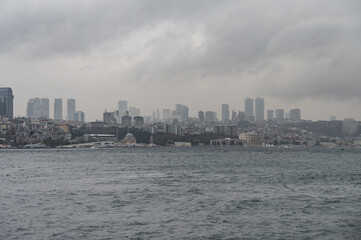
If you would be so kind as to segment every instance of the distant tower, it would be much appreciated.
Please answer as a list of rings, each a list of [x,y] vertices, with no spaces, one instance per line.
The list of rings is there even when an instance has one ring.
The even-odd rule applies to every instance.
[[[50,116],[49,111],[49,99],[45,98],[42,98],[41,101],[41,117],[49,119]]]
[[[171,110],[169,109],[163,109],[163,120],[166,121],[171,119]]]
[[[27,117],[30,118],[38,118],[42,117],[42,102],[40,98],[32,98],[34,99],[30,99],[27,106]]]
[[[180,104],[176,104],[176,111],[175,109],[176,114],[181,118],[179,120],[183,121],[188,119],[189,109],[187,106]]]
[[[254,116],[254,99],[248,98],[246,98],[245,101],[245,112],[246,116]]]
[[[198,114],[198,118],[200,122],[204,122],[205,120],[205,115],[203,111],[199,111]]]
[[[13,92],[11,88],[0,88],[0,116],[4,116],[8,117],[11,121],[13,118],[13,101],[14,97]]]
[[[274,110],[267,110],[267,120],[270,120],[268,121],[273,120],[274,120]]]
[[[283,120],[284,118],[284,110],[282,109],[276,109],[275,114],[276,116],[274,117],[278,120]]]
[[[118,109],[120,116],[124,116],[128,110],[128,102],[125,100],[119,100],[118,103]]]
[[[255,120],[258,121],[264,121],[264,98],[259,98],[259,97],[255,99]]]
[[[230,117],[229,106],[228,104],[222,104],[222,121],[227,120],[229,120]]]
[[[74,121],[75,119],[74,120],[74,115],[76,111],[76,100],[74,99],[68,99],[67,102],[67,120],[70,121]]]
[[[292,109],[291,111],[290,109],[289,116],[291,120],[296,120],[296,121],[301,119],[301,113],[300,109]]]
[[[74,113],[74,121],[83,122],[85,122],[85,116],[84,112],[80,111],[78,111]]]
[[[54,102],[54,118],[55,120],[59,120],[63,119],[63,114],[62,116],[63,110],[63,106],[62,108],[63,104],[62,99],[58,98],[56,98]]]

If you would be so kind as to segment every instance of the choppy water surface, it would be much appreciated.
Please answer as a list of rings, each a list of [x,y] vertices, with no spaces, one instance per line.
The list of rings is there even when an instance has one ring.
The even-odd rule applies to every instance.
[[[240,147],[228,148],[205,148],[182,148],[63,150],[12,150],[0,151],[0,239],[124,239],[128,238],[151,239],[232,239],[244,238],[263,239],[361,239],[361,149],[248,149]]]

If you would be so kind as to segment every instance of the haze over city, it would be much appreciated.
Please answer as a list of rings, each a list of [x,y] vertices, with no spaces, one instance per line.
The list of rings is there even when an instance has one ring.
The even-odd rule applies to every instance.
[[[333,114],[339,119],[350,118],[361,119],[361,110],[359,106],[361,85],[361,1],[332,1],[328,0],[295,2],[285,1],[92,1],[0,1],[0,86],[13,88],[14,94],[14,116],[25,116],[27,103],[30,98],[41,97],[50,98],[51,103],[57,98],[75,98],[79,109],[85,112],[87,121],[101,119],[105,109],[112,111],[116,109],[118,100],[125,99],[133,106],[140,108],[143,115],[150,115],[156,109],[172,109],[177,102],[189,106],[190,116],[196,117],[199,110],[221,111],[221,104],[227,104],[236,111],[244,110],[244,98],[249,97],[265,97],[265,109],[288,108],[302,108],[302,119],[327,120]]]

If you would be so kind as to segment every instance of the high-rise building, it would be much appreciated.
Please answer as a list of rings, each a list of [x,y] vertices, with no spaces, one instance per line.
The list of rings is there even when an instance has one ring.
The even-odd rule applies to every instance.
[[[49,118],[49,99],[45,98],[39,99],[41,98],[32,98],[34,99],[30,99],[27,106],[27,117],[30,118]]]
[[[42,98],[41,101],[41,117],[45,117],[45,118],[49,119],[50,116],[49,111],[49,99],[45,98]]]
[[[272,121],[270,120],[274,120],[274,110],[267,110],[267,120]]]
[[[245,119],[246,121],[247,116],[246,115],[243,111],[239,111],[237,115],[237,119],[240,120],[244,121]]]
[[[57,120],[62,120],[63,118],[63,114],[62,116],[63,111],[63,107],[62,109],[63,104],[62,104],[63,102],[61,98],[56,98],[54,101],[54,119]]]
[[[129,107],[129,111],[128,109],[129,114],[131,117],[140,116],[140,109],[135,107]]]
[[[132,125],[132,119],[128,114],[127,112],[125,115],[121,117],[122,126],[123,125],[129,127]]]
[[[117,123],[118,121],[119,116],[119,112],[117,111],[113,111],[115,112],[104,112],[103,115],[103,122],[108,123]]]
[[[198,119],[200,122],[204,122],[205,120],[205,115],[203,111],[199,111],[198,114]]]
[[[134,126],[139,127],[143,125],[144,125],[144,118],[141,116],[136,116],[132,119],[134,120],[133,122]]]
[[[83,122],[85,122],[85,116],[84,112],[80,111],[78,111],[74,113],[74,121]]]
[[[300,109],[291,109],[289,113],[289,116],[291,120],[296,120],[296,121],[301,119],[301,113]]]
[[[282,109],[276,109],[275,112],[275,116],[276,120],[283,120],[284,118],[284,110]]]
[[[27,118],[39,118],[41,114],[41,100],[38,98],[32,98],[34,99],[29,99],[27,106]]]
[[[128,110],[128,102],[125,100],[119,100],[118,103],[118,109],[120,116],[124,116]]]
[[[214,122],[213,117],[213,113],[210,111],[206,111],[205,114],[205,122],[210,123]]]
[[[11,88],[0,88],[0,116],[4,116],[10,119],[11,121],[13,118],[13,101],[14,97],[13,92]]]
[[[161,120],[161,117],[159,109],[157,109],[157,110],[153,112],[152,117],[153,115],[153,121],[156,122]]]
[[[231,120],[234,121],[238,120],[237,119],[237,112],[234,110],[232,110]]]
[[[214,122],[217,122],[218,118],[217,120],[217,112],[212,112],[212,118]]]
[[[337,117],[335,116],[330,116],[330,121],[336,121],[337,119]]]
[[[70,121],[74,121],[74,115],[76,111],[76,100],[74,99],[67,99],[67,120]]]
[[[189,109],[187,106],[180,104],[176,104],[176,111],[175,109],[177,116],[178,114],[180,118],[179,120],[183,121],[188,119]]]
[[[172,116],[171,115],[171,110],[169,109],[163,109],[163,120],[166,121],[171,120]]]
[[[259,97],[255,99],[255,120],[258,121],[264,121],[265,117],[264,119],[264,98],[259,98]]]
[[[342,133],[344,133],[350,135],[356,134],[359,130],[359,123],[353,119],[344,119],[342,122]]]
[[[229,120],[230,117],[229,106],[228,104],[222,104],[222,121],[227,120]]]
[[[248,98],[246,98],[245,101],[245,112],[246,116],[253,116],[254,114],[254,99]]]

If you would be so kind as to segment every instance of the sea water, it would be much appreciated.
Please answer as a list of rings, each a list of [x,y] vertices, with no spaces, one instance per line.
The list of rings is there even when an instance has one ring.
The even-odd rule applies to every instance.
[[[361,149],[351,149],[304,148],[296,149],[228,147],[197,147],[192,148],[134,148],[112,149],[85,149],[0,150],[0,239],[269,239],[361,239]]]

